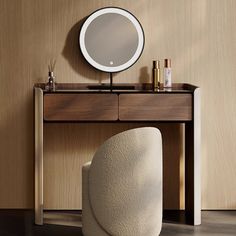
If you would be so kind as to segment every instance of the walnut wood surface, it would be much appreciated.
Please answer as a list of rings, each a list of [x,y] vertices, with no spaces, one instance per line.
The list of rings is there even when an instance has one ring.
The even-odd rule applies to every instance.
[[[121,94],[119,97],[119,119],[124,121],[135,120],[142,120],[149,121],[147,120],[156,121],[160,120],[173,121],[179,121],[177,120],[187,121],[192,119],[192,94]]]
[[[113,120],[118,120],[118,96],[115,94],[45,94],[44,97],[44,120],[49,121],[90,121],[88,120],[97,121],[104,120],[108,121]]]

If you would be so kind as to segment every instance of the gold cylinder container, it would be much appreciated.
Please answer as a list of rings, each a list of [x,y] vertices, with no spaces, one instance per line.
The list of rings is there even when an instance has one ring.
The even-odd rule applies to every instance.
[[[160,62],[159,60],[155,60],[154,62],[153,60],[153,67],[152,72],[153,82],[152,80],[153,84],[153,90],[156,91],[160,89]]]

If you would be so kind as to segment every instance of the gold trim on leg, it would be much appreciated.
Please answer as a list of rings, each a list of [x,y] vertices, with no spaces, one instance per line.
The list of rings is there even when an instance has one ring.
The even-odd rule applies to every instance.
[[[201,223],[201,105],[200,92],[200,88],[196,88],[194,92],[194,225],[200,225]]]
[[[39,225],[43,225],[43,92],[41,88],[35,88],[35,224]]]

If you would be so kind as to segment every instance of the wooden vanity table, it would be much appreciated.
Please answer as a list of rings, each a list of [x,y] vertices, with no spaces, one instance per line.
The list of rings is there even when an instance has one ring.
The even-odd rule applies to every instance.
[[[161,122],[173,122],[185,124],[185,207],[186,217],[189,223],[193,225],[201,225],[201,201],[200,142],[200,88],[189,84],[173,84],[172,89],[166,90],[152,91],[150,84],[134,84],[135,90],[113,90],[112,92],[108,90],[94,90],[88,89],[89,84],[57,84],[57,88],[56,92],[48,92],[44,90],[45,84],[36,84],[34,88],[35,104],[35,223],[39,225],[43,225],[43,127],[45,122],[110,122],[118,123],[125,122],[148,122],[152,123]]]

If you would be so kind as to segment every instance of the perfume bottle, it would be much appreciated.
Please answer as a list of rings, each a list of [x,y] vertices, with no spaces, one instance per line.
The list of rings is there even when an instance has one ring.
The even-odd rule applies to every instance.
[[[164,62],[164,75],[163,73],[164,79],[164,87],[166,88],[170,88],[172,87],[171,74],[171,60],[169,59],[165,59]]]
[[[153,67],[152,71],[153,79],[153,90],[156,91],[160,89],[160,62],[159,60],[157,61],[153,61]]]

